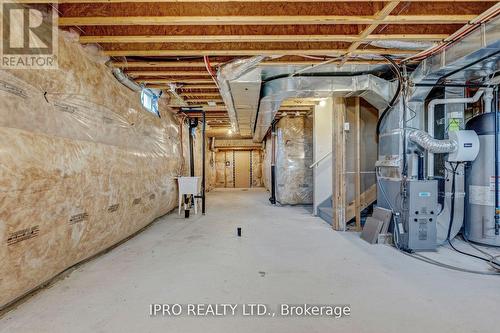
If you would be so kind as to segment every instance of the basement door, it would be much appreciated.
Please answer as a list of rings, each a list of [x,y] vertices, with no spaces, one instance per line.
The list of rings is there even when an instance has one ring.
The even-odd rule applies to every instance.
[[[234,175],[235,181],[234,188],[251,188],[251,151],[234,151]]]

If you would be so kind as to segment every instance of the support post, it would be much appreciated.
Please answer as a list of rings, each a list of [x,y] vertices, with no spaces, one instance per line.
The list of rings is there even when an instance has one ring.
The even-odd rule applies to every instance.
[[[202,215],[205,215],[206,211],[206,115],[205,110],[202,110]]]
[[[333,122],[332,149],[333,155],[332,174],[333,186],[332,192],[333,218],[332,225],[333,229],[345,231],[346,227],[345,214],[345,199],[346,195],[345,178],[345,135],[344,128],[346,108],[346,98],[338,97],[333,99]]]
[[[360,98],[356,96],[354,104],[355,111],[354,109],[355,124],[354,128],[356,157],[355,155],[355,223],[357,231],[361,231],[361,193],[361,168],[360,153],[361,135],[360,104]]]
[[[271,196],[269,200],[270,200],[271,204],[275,205],[276,203],[276,122],[274,121],[272,122],[271,133],[271,143],[272,147],[271,154]]]

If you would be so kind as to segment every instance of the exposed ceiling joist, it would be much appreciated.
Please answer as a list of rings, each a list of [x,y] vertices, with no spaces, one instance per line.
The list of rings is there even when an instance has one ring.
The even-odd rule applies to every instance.
[[[342,60],[339,64],[341,67],[353,53],[361,44],[363,40],[364,40],[371,34],[375,31],[379,24],[380,23],[373,23],[365,28],[360,34],[358,40],[351,44],[348,49],[346,54]],[[384,6],[375,16],[377,20],[384,21],[395,8],[399,5],[401,1],[391,1]]]
[[[200,92],[202,93],[196,92],[197,93],[189,92],[183,92],[183,93],[179,95],[184,96],[196,97],[203,96],[213,96],[220,97],[220,93],[218,92]]]
[[[338,41],[353,42],[361,40],[358,35],[144,35],[140,36],[130,35],[124,35],[120,36],[80,36],[80,43],[177,43],[210,43],[233,42],[327,42]],[[446,34],[383,34],[381,35],[370,35],[362,38],[365,40],[370,41],[377,40],[394,40],[417,41],[440,41],[450,36]]]
[[[114,67],[125,68],[166,68],[173,67],[171,68],[182,67],[205,67],[205,62],[198,62],[178,60],[179,61],[113,61],[109,63]],[[289,65],[293,65],[304,66],[317,64],[322,62],[325,60],[311,60],[289,61],[283,61],[279,59],[275,61],[265,61],[259,64],[259,66]],[[365,60],[353,60],[351,61],[347,61],[348,64],[370,64],[379,63],[379,61]],[[212,66],[217,66],[223,63],[216,61],[211,61]]]
[[[180,83],[188,83],[192,84],[199,83],[205,84],[209,83],[213,83],[213,80],[209,79],[205,80],[206,79],[185,79],[181,78],[179,79],[139,79],[136,81],[141,83],[162,84],[166,84],[179,82]]]
[[[132,77],[145,76],[209,76],[210,74],[206,71],[167,71],[163,70],[161,71],[127,71],[126,74]]]
[[[458,15],[389,15],[382,20],[374,16],[323,15],[297,16],[298,15],[266,16],[155,16],[104,16],[82,17],[60,17],[57,23],[61,26],[85,26],[142,25],[256,25],[311,24],[374,24],[379,23],[402,24],[449,24],[456,23],[463,24],[473,19],[476,15]]]
[[[68,3],[68,4],[75,3],[154,3],[152,2],[161,3],[191,3],[200,2],[198,3],[216,2],[225,3],[223,2],[246,3],[272,2],[281,3],[292,3],[294,2],[315,3],[319,0],[16,0],[16,2],[21,3],[43,4],[48,3],[57,3],[61,4]],[[468,0],[468,2],[496,2],[496,0]],[[321,0],[321,2],[345,2],[345,0]],[[460,2],[464,0],[439,0],[439,2]],[[429,0],[407,0],[407,2],[429,2]],[[358,2],[366,2],[366,0],[350,0],[349,2],[355,3]],[[372,2],[383,2],[387,0],[372,0]]]
[[[257,49],[243,50],[239,49],[229,50],[201,50],[197,49],[187,50],[153,50],[137,49],[135,50],[115,50],[103,51],[106,55],[114,57],[127,56],[201,56],[228,55],[239,56],[262,55],[295,55],[299,54],[308,55],[342,55],[348,52],[346,50],[334,49],[305,49],[301,50],[293,49],[278,49],[274,50],[266,49]],[[418,54],[418,50],[384,49],[380,49],[358,49],[353,51],[353,54],[381,54],[404,55]]]

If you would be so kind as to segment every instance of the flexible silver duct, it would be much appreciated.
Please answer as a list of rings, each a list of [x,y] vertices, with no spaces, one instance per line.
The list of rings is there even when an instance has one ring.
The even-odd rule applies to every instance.
[[[408,137],[410,141],[415,143],[427,151],[431,153],[438,154],[450,153],[456,151],[457,147],[457,143],[452,140],[439,140],[434,138],[426,132],[421,130],[415,130],[410,132]]]
[[[113,68],[112,71],[113,74],[116,79],[125,86],[133,91],[141,92],[142,88],[142,87],[135,82],[130,79],[121,69],[117,68]]]

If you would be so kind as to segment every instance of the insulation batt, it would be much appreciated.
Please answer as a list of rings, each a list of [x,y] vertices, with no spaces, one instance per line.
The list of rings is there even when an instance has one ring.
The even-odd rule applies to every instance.
[[[313,162],[312,127],[312,118],[306,117],[284,117],[277,123],[277,160],[276,158],[277,179],[276,198],[282,204],[312,204],[313,198],[313,171],[309,167]]]
[[[154,219],[172,210],[176,206],[177,190],[175,178],[181,171],[179,124],[165,107],[165,99],[160,105],[161,119],[142,108],[138,93],[130,91],[115,80],[107,67],[92,60],[77,43],[64,40],[61,33],[59,44],[59,70],[0,70],[0,256],[0,265],[3,269],[0,278],[0,307],[4,306],[73,265],[106,249],[145,227]]]

